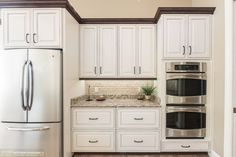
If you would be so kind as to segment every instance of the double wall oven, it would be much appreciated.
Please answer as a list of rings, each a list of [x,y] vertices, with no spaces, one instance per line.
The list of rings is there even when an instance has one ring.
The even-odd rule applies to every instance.
[[[206,105],[207,84],[206,63],[198,62],[167,62],[166,65],[166,138],[184,138],[182,139],[189,138],[204,138],[206,133],[206,110],[205,103]]]

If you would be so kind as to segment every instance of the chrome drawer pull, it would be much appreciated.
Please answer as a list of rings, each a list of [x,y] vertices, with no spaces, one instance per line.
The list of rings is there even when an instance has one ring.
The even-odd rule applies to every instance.
[[[89,120],[98,120],[98,118],[89,118]]]
[[[98,140],[93,141],[89,140],[89,143],[98,143]]]
[[[134,118],[134,120],[143,120],[145,118]]]
[[[182,148],[190,148],[192,146],[188,145],[181,145]]]
[[[143,140],[134,140],[135,143],[143,143]]]

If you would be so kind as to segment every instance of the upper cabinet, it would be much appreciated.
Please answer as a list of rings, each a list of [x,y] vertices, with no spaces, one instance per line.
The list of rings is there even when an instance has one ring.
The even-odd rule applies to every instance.
[[[156,25],[148,25],[80,25],[80,78],[156,78]]]
[[[211,15],[164,15],[163,19],[164,25],[163,23],[164,39],[164,58],[177,59],[209,59],[211,55]]]
[[[117,27],[113,25],[100,25],[102,26],[94,25],[81,25],[80,28],[80,78],[96,78],[100,77],[109,78],[116,77],[117,75]]]
[[[4,43],[4,48],[62,48],[62,23],[61,16],[62,12],[60,8],[49,8],[45,9],[41,8],[29,9],[26,8],[22,9],[2,9],[3,26],[4,38],[3,37]]]

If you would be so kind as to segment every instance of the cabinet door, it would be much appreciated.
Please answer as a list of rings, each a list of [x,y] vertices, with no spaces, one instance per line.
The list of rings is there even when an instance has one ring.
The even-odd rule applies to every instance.
[[[190,15],[189,18],[189,34],[188,53],[188,57],[191,58],[206,58],[210,57],[211,45],[211,37],[210,20],[210,16],[208,15]]]
[[[183,58],[187,55],[185,55],[186,51],[186,29],[186,15],[165,15],[164,18],[164,57],[167,58]]]
[[[146,78],[148,77],[149,78],[153,77],[154,79],[156,76],[156,43],[156,29],[155,25],[146,25],[142,26],[138,26],[139,34],[139,51],[138,49],[139,55],[139,65],[138,69],[139,77]]]
[[[96,77],[98,72],[97,63],[97,51],[98,47],[97,46],[98,40],[97,30],[98,32],[97,26],[87,25],[85,25],[80,27],[80,77],[84,78],[88,77]]]
[[[31,10],[29,9],[3,9],[3,22],[4,42],[4,47],[7,48],[26,48],[30,46],[30,16]]]
[[[32,31],[33,45],[34,47],[47,48],[60,48],[62,47],[61,44],[62,43],[61,38],[62,31],[61,28],[61,9],[33,9],[33,33]]]
[[[135,77],[136,75],[136,28],[135,26],[127,25],[123,25],[119,27],[119,76],[122,77]]]
[[[99,65],[100,65],[99,69],[100,77],[116,77],[117,75],[117,27],[112,25],[113,26],[106,26],[102,25],[104,26],[100,26],[99,33],[100,37],[99,44]]]

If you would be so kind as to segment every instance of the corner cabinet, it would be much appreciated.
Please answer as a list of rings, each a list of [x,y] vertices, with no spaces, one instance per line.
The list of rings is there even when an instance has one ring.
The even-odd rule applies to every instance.
[[[164,58],[167,59],[209,59],[211,56],[211,15],[163,15],[163,31],[164,46],[163,51],[164,49]]]
[[[4,35],[3,39],[4,43],[4,48],[62,48],[62,21],[61,19],[62,9],[58,8],[35,8],[31,9],[27,8],[19,9],[2,9],[3,29]]]
[[[156,78],[156,25],[80,25],[80,78],[145,78]]]

